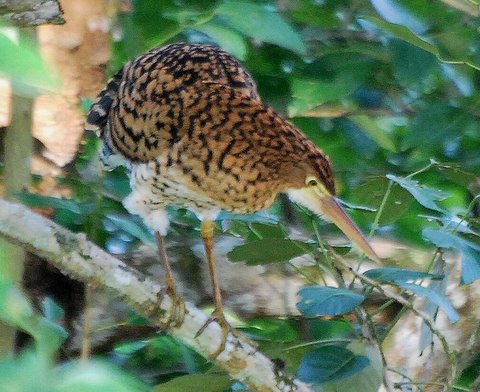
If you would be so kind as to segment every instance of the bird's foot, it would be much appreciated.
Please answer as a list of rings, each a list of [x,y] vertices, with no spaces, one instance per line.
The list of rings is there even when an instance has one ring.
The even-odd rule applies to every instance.
[[[203,326],[199,329],[195,335],[195,339],[202,334],[208,326],[210,324],[213,322],[217,322],[221,328],[221,340],[219,346],[216,351],[209,355],[209,359],[213,360],[217,358],[219,354],[224,351],[227,340],[229,334],[232,334],[235,338],[240,339],[255,348],[257,348],[257,344],[253,341],[248,338],[230,325],[226,319],[222,309],[216,308],[208,319]]]
[[[185,304],[183,299],[178,296],[173,286],[173,282],[167,282],[166,294],[170,297],[171,301],[170,307],[168,311],[168,315],[167,320],[160,325],[161,329],[168,329],[178,327],[183,323],[185,315]]]

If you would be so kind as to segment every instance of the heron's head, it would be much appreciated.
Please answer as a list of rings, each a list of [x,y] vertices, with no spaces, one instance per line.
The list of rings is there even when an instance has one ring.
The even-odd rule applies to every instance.
[[[380,260],[366,239],[356,225],[346,213],[340,204],[336,196],[333,172],[330,161],[324,153],[317,149],[309,153],[308,158],[296,165],[297,170],[294,170],[295,179],[291,183],[296,184],[285,191],[290,199],[303,206],[324,219],[333,223],[362,251],[372,260],[379,262]]]

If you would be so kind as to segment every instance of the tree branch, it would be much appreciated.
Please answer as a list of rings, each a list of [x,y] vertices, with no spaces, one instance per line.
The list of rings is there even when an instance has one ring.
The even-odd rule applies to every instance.
[[[44,24],[61,24],[65,23],[60,5],[58,0],[0,0],[0,14],[1,18],[9,20],[18,26],[22,27],[31,26],[36,26]]]
[[[104,251],[87,240],[83,233],[75,234],[21,205],[0,199],[0,235],[10,241],[18,244],[35,254],[47,259],[64,273],[74,278],[95,286],[111,289],[137,311],[159,326],[166,321],[172,301],[159,284]],[[216,364],[222,367],[235,379],[242,381],[254,391],[270,392],[280,392],[293,391],[308,392],[312,389],[297,380],[292,380],[277,370],[272,362],[249,343],[248,339],[242,336],[238,338],[229,333],[225,348],[215,360]],[[187,302],[184,322],[180,326],[169,329],[168,333],[190,347],[203,356],[207,357],[216,351],[221,341],[221,327],[215,322],[210,323],[202,334],[196,338],[195,334],[208,319],[208,315]]]

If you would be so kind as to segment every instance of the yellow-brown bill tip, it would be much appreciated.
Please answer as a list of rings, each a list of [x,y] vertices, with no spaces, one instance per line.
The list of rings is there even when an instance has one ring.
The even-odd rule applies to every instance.
[[[321,199],[321,208],[324,215],[343,231],[344,234],[361,250],[372,260],[378,263],[382,263],[380,259],[356,225],[346,213],[334,196]]]

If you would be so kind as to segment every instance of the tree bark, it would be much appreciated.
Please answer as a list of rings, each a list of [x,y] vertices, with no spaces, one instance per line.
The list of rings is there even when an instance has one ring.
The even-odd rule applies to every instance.
[[[36,26],[44,24],[62,24],[66,22],[63,17],[63,13],[57,0],[0,0],[0,16],[5,19],[9,20],[19,27]]]
[[[65,274],[94,286],[110,289],[129,304],[133,308],[159,326],[165,323],[172,302],[170,297],[164,294],[163,288],[157,283],[104,251],[87,240],[84,234],[75,234],[20,205],[0,199],[0,235],[31,252],[47,259]],[[306,392],[311,390],[307,385],[288,377],[278,370],[271,361],[250,344],[247,338],[229,333],[224,349],[214,361],[234,378],[243,382],[255,391],[270,392],[299,391]],[[221,341],[221,326],[215,322],[210,323],[200,336],[195,337],[196,333],[205,323],[209,316],[187,302],[184,322],[180,326],[168,328],[168,333],[193,349],[203,356],[207,357],[216,351]]]

